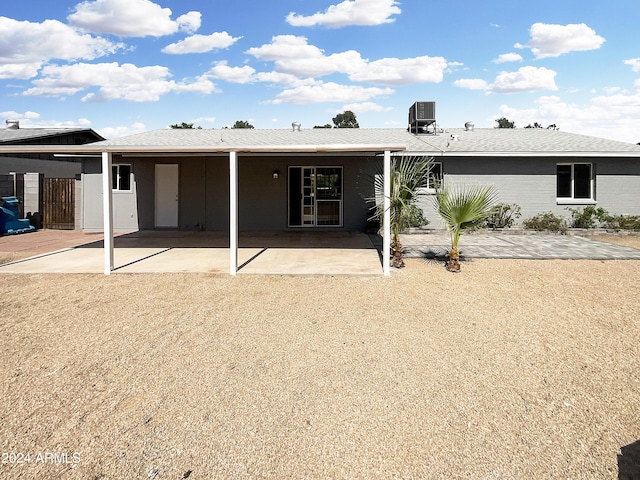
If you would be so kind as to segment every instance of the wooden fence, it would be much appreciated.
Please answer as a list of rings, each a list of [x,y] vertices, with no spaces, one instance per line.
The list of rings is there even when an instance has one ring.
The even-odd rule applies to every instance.
[[[71,230],[75,229],[75,179],[71,178],[45,178],[43,186],[43,227],[48,229]]]

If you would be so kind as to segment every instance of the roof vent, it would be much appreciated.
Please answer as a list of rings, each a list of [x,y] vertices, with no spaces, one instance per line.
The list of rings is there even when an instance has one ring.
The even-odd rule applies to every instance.
[[[292,129],[294,132],[299,131],[297,132],[301,131],[301,123],[299,122],[293,122],[292,125]]]
[[[468,131],[473,131],[475,127],[475,126],[474,122],[470,121],[469,121],[465,123],[465,130]]]
[[[409,131],[416,134],[419,133],[424,133],[428,132],[427,127],[436,123],[435,110],[435,104],[434,100],[429,102],[416,102],[409,108]]]
[[[6,120],[6,128],[9,129],[19,129],[19,121],[17,120]]]

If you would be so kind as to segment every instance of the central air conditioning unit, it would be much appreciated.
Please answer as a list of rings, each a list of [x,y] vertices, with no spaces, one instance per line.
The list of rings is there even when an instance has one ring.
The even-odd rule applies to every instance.
[[[414,103],[409,110],[409,131],[416,134],[421,133],[428,133],[428,127],[436,122],[435,101],[420,101]]]

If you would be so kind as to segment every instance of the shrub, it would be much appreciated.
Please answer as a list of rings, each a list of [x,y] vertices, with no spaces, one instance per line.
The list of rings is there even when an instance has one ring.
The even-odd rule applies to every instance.
[[[492,208],[490,213],[485,222],[487,227],[492,229],[509,228],[515,223],[515,220],[521,216],[521,209],[519,205],[515,204],[499,203]]]
[[[551,212],[547,212],[545,213],[539,214],[529,219],[523,221],[523,227],[526,229],[530,229],[538,231],[545,231],[558,232],[562,234],[566,234],[568,230],[566,222],[563,218],[555,215]]]
[[[413,203],[409,205],[408,212],[408,227],[420,227],[428,225],[429,223],[428,219],[425,218],[423,210]]]
[[[627,230],[640,231],[640,216],[619,215],[617,216],[609,216],[604,227],[617,230]]]
[[[587,229],[591,228],[595,228],[608,221],[612,218],[604,208],[596,208],[593,206],[587,206],[582,209],[580,208],[573,208],[567,207],[567,210],[571,212],[572,216],[571,223],[571,228],[583,228]]]

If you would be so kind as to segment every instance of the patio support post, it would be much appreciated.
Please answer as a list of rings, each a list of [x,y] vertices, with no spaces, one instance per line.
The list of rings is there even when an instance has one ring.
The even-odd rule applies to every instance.
[[[113,227],[113,211],[112,188],[112,153],[106,152],[102,152],[102,173],[103,207],[104,259],[104,274],[109,275],[114,268],[114,250]]]
[[[235,276],[237,274],[238,260],[238,165],[237,152],[231,151],[229,158],[230,199],[229,205],[230,211],[230,228],[229,232],[230,240],[230,274]]]
[[[391,246],[391,230],[390,205],[391,183],[391,154],[389,150],[384,151],[384,159],[383,198],[383,212],[383,249],[382,253],[383,265],[383,274],[386,276],[390,276],[390,258],[389,258]]]

